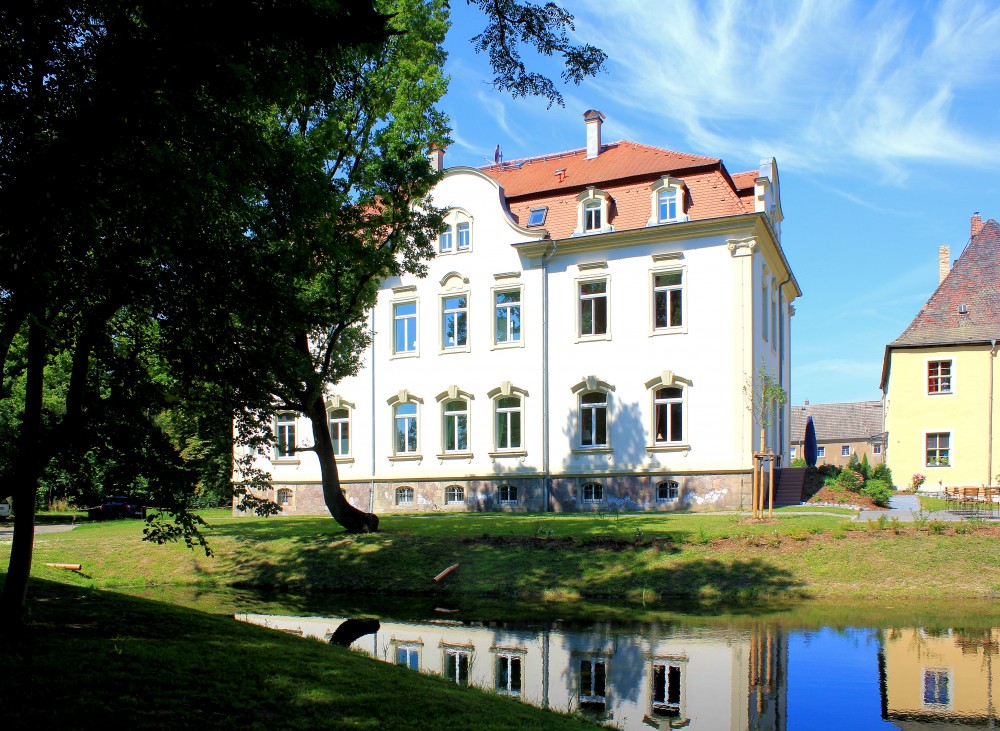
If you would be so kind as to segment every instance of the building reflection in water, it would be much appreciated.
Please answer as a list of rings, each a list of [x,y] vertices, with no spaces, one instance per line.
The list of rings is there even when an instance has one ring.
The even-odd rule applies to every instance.
[[[579,713],[623,729],[685,729],[711,731],[777,731],[784,729],[787,659],[787,646],[779,629],[767,625],[730,629],[646,625],[631,632],[600,623],[580,628],[558,624],[525,628],[441,620],[418,623],[382,621],[378,631],[355,641],[351,646],[379,659],[422,672],[439,674],[458,684],[486,688],[543,708]],[[312,618],[241,614],[236,618],[286,632],[328,640],[343,620],[335,618]]]

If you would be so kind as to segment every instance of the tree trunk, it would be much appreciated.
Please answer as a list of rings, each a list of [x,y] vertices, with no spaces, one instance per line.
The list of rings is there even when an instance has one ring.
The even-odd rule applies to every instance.
[[[35,498],[42,465],[40,451],[42,403],[47,334],[37,317],[33,317],[29,326],[29,333],[24,412],[13,474],[12,489],[14,516],[14,531],[11,551],[3,593],[0,599],[0,612],[5,620],[19,622],[23,615],[32,562],[35,516]]]
[[[320,395],[308,403],[306,416],[311,420],[315,451],[320,465],[324,500],[333,518],[350,533],[364,533],[378,531],[379,518],[374,514],[361,511],[348,502],[341,488],[332,440],[327,421],[327,411],[324,397]]]

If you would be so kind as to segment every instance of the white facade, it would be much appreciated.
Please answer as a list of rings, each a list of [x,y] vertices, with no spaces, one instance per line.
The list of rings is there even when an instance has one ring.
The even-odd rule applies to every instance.
[[[788,389],[791,301],[800,294],[779,243],[781,213],[775,161],[765,160],[731,205],[744,207],[725,215],[698,216],[701,178],[669,178],[680,192],[681,209],[670,222],[657,220],[664,174],[607,195],[599,185],[543,197],[552,229],[529,220],[530,195],[519,195],[519,223],[496,175],[470,168],[450,168],[433,192],[433,204],[448,209],[448,227],[424,278],[408,276],[385,281],[371,318],[375,340],[360,372],[331,389],[342,431],[347,408],[347,449],[337,457],[341,481],[355,506],[376,511],[519,509],[527,510],[727,508],[750,505],[751,455],[759,439],[743,389],[761,363]],[[271,464],[274,482],[289,512],[322,511],[318,464],[310,451]],[[787,406],[768,435],[768,447],[785,456],[789,448]],[[552,230],[572,217],[578,232],[560,236]],[[298,419],[296,440],[309,433],[306,420]],[[732,180],[717,160],[717,180]]]

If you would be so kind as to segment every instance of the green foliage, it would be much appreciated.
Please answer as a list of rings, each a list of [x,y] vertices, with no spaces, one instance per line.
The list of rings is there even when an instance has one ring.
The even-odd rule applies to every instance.
[[[836,484],[840,487],[852,492],[860,492],[865,483],[862,475],[848,466],[841,469],[836,479]]]
[[[868,496],[877,505],[881,507],[889,507],[890,499],[894,492],[892,486],[888,483],[882,480],[873,479],[868,481],[860,491],[864,495]]]
[[[791,462],[790,467],[795,468],[803,468],[807,466],[805,458],[799,457]]]
[[[852,452],[849,459],[847,466],[851,470],[860,474],[864,477],[864,473],[861,469],[861,464],[857,456],[856,452]]]
[[[891,471],[885,462],[881,462],[873,468],[871,477],[874,479],[882,480],[891,485],[894,484]]]
[[[862,458],[858,471],[863,475],[866,481],[873,476],[871,467],[868,460],[867,453],[865,453]]]

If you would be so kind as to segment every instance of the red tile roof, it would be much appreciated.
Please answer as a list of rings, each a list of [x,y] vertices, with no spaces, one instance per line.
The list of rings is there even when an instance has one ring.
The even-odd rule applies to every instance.
[[[968,245],[944,280],[905,331],[888,347],[980,343],[1000,338],[1000,225],[991,218],[982,225],[981,230],[971,238]],[[967,313],[959,313],[959,305],[967,307]]]
[[[738,191],[742,192],[748,188],[751,192],[755,186],[755,182],[760,173],[756,170],[748,171],[731,174],[734,184]]]
[[[603,145],[598,157],[587,160],[583,149],[482,167],[483,171],[498,181],[503,188],[513,217],[522,225],[526,225],[530,209],[542,206],[549,207],[543,227],[555,239],[569,237],[577,227],[578,193],[590,185],[611,195],[612,203],[608,222],[616,231],[645,227],[652,213],[651,185],[667,174],[682,179],[688,188],[685,209],[690,221],[753,212],[753,182],[759,173],[752,171],[743,173],[730,178],[720,159],[660,149],[628,141]]]

